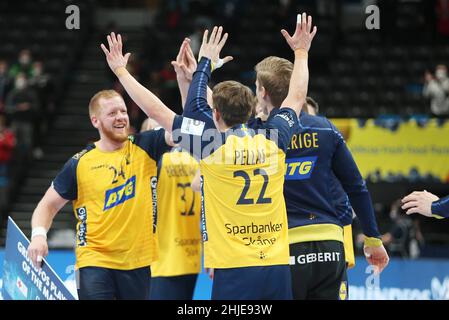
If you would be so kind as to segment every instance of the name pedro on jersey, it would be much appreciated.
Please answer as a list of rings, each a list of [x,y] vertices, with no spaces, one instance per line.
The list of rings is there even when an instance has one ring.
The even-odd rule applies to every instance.
[[[234,165],[252,165],[265,163],[266,159],[265,149],[250,150],[248,149],[241,149],[239,150],[235,150],[234,153]]]

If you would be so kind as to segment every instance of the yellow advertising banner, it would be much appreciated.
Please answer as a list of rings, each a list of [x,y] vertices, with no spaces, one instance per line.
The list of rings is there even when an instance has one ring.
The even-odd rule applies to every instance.
[[[407,178],[426,177],[432,177],[441,181],[449,182],[449,121],[444,122],[433,119],[422,125],[413,120],[394,125],[383,124],[376,124],[374,119],[368,119],[362,127],[357,119],[335,119],[331,121],[337,126],[344,136],[356,162],[364,178],[373,177],[384,179],[388,177],[401,176]]]

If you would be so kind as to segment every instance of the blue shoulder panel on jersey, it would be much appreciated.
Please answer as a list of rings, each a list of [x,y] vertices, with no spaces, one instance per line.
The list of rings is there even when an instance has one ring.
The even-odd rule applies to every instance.
[[[52,183],[53,187],[59,195],[63,198],[67,200],[77,200],[77,176],[76,172],[79,161],[85,154],[95,148],[95,144],[90,144],[82,151],[78,153],[71,158],[67,161],[62,169],[55,178]]]
[[[154,129],[156,130],[151,130],[136,134],[136,135],[129,136],[129,140],[130,140],[141,148],[154,160],[158,162],[164,153],[169,151],[172,148],[166,143],[165,136],[165,129]]]

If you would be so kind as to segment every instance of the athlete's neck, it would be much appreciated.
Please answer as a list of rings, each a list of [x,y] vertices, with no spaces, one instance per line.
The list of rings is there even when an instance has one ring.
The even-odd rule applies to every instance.
[[[217,129],[222,133],[224,133],[230,129],[232,127],[225,126],[223,126]]]
[[[219,131],[223,133],[227,131],[230,127],[225,124],[223,120],[220,119],[218,122],[215,122],[216,127],[218,130]]]
[[[272,110],[276,108],[272,105],[267,104],[266,111],[267,109],[267,116],[271,114]]]
[[[126,141],[120,142],[115,141],[108,139],[101,138],[96,144],[98,148],[102,151],[107,152],[111,152],[122,149],[124,146]]]

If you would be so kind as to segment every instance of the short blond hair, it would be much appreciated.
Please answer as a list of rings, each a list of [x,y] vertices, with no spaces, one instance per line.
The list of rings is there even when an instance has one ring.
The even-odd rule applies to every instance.
[[[102,98],[107,99],[112,98],[117,96],[123,99],[123,98],[117,91],[113,90],[103,90],[98,92],[91,98],[91,99],[89,103],[89,114],[90,116],[95,115],[97,115],[98,112],[100,107],[99,100]]]
[[[283,58],[271,56],[262,60],[254,67],[257,74],[257,78],[259,85],[264,87],[267,92],[274,107],[280,107],[285,98],[287,97],[291,75],[293,71],[293,63]]]

